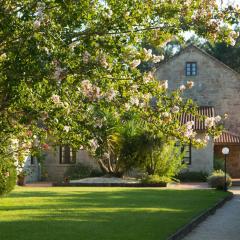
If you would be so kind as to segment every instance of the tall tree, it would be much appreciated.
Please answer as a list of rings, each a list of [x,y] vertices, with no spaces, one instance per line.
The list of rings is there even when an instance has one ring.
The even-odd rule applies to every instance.
[[[100,159],[108,147],[106,143],[108,130],[112,128],[116,122],[126,121],[136,115],[147,124],[151,132],[161,132],[187,141],[195,135],[189,133],[189,126],[180,126],[177,115],[184,111],[193,113],[193,102],[181,102],[180,94],[184,88],[173,93],[167,93],[167,83],[154,81],[152,72],[142,72],[138,70],[139,63],[148,61],[159,62],[163,57],[152,54],[148,49],[141,48],[143,39],[151,44],[162,46],[168,42],[174,36],[178,36],[184,31],[194,31],[199,35],[209,39],[224,40],[230,43],[235,37],[236,33],[229,27],[222,28],[223,23],[230,24],[239,16],[239,10],[230,7],[220,10],[215,0],[161,0],[157,1],[121,0],[82,0],[81,2],[73,0],[58,1],[54,0],[2,0],[0,7],[0,133],[0,154],[4,155],[9,154],[9,144],[14,139],[18,139],[16,148],[24,151],[29,148],[45,148],[49,147],[44,142],[48,139],[59,144],[70,144],[76,148],[82,147],[89,150]],[[157,100],[154,105],[150,107],[149,101],[154,96]]]

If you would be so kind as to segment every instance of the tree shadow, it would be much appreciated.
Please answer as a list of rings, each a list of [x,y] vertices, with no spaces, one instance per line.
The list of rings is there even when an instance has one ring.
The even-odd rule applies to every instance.
[[[177,229],[206,208],[211,202],[214,203],[219,198],[219,194],[214,191],[204,190],[173,190],[151,189],[127,189],[119,188],[115,189],[79,188],[50,188],[37,191],[22,190],[14,192],[7,197],[0,199],[0,239],[7,240],[51,240],[55,239],[60,240],[69,238],[69,240],[82,239],[95,240],[118,240],[122,239],[131,240],[140,240],[165,239]]]

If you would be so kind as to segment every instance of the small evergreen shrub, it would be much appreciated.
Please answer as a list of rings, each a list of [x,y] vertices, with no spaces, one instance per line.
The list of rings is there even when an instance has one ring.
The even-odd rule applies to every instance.
[[[8,193],[13,190],[16,184],[17,179],[17,175],[16,168],[11,160],[5,159],[0,159],[0,196]]]
[[[167,177],[156,175],[147,175],[146,177],[142,178],[141,182],[145,184],[154,184],[165,183],[172,182],[172,179],[171,179]]]
[[[65,179],[74,180],[90,177],[96,177],[101,176],[103,175],[101,171],[93,168],[92,166],[87,165],[80,163],[79,163],[74,166],[67,169],[64,175],[65,177]]]
[[[199,171],[192,172],[188,171],[184,172],[182,172],[177,175],[176,178],[180,180],[180,182],[205,182],[207,181],[208,173],[201,171],[197,172]]]
[[[215,170],[208,178],[208,183],[210,187],[215,188],[220,190],[224,189],[225,181],[225,173],[221,170]],[[227,187],[230,187],[232,185],[232,181],[230,176],[229,175],[228,173],[227,175],[226,181],[227,183]]]

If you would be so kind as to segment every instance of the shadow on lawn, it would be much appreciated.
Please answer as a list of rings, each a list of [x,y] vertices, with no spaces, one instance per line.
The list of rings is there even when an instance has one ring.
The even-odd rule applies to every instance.
[[[10,196],[0,199],[0,240],[7,240],[86,240],[142,240],[165,239],[194,216],[205,208],[209,203],[209,199],[216,200],[216,193],[213,191],[166,190],[156,189],[119,189],[111,191],[107,189],[98,190],[89,188],[81,188],[63,189],[54,188],[49,190],[29,191],[17,191],[10,194]],[[11,200],[12,204],[7,201]]]
[[[81,209],[86,208],[138,208],[161,208],[183,210],[187,210],[189,205],[193,202],[195,203],[201,197],[202,193],[198,190],[189,192],[189,190],[168,190],[163,192],[159,189],[137,189],[112,191],[93,191],[81,189],[80,191],[76,189],[69,192],[64,192],[64,193],[52,191],[33,191],[15,192],[11,193],[9,197],[12,199],[16,198],[16,203],[20,198],[21,200],[19,205],[8,206],[0,206],[0,210],[44,209],[58,208],[62,209],[75,208]],[[208,199],[202,199],[202,202],[208,202],[212,195],[208,193]],[[31,198],[40,198],[40,201],[31,203]],[[213,199],[216,194],[212,194]],[[24,205],[21,204],[24,200]]]
[[[42,209],[42,206],[37,204],[31,204],[31,198],[41,198],[40,205],[42,201],[45,208],[51,207],[60,208],[79,208],[96,207],[100,208],[102,207],[115,208],[124,207],[128,208],[135,207],[165,208],[176,208],[176,199],[180,205],[184,206],[189,204],[189,196],[191,199],[191,201],[197,201],[201,195],[199,190],[196,191],[192,190],[190,195],[188,190],[170,190],[164,191],[160,189],[132,189],[113,191],[92,191],[88,189],[87,190],[80,188],[82,189],[75,189],[69,192],[65,191],[61,192],[54,191],[32,191],[14,192],[9,195],[9,198],[13,198],[20,199],[25,202],[24,206],[8,206],[11,208],[16,209],[21,208],[28,209],[28,207],[38,209]],[[4,210],[6,207],[0,205],[0,210]],[[206,195],[211,198],[211,193]],[[216,194],[212,194],[213,199]],[[204,202],[204,199],[201,200]],[[4,198],[7,199],[8,197]]]

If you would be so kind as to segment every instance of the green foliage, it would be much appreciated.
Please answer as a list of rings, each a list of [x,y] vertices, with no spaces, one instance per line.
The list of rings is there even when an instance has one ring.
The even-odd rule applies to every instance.
[[[239,38],[235,45],[233,46],[229,45],[223,42],[219,43],[212,43],[208,42],[205,44],[203,46],[206,51],[213,56],[224,63],[231,68],[240,73],[240,42]]]
[[[150,184],[166,183],[172,182],[174,180],[172,179],[167,177],[156,175],[147,175],[146,177],[142,178],[141,182],[143,183]]]
[[[198,172],[194,171],[196,172],[188,171],[183,171],[176,175],[176,178],[180,180],[182,182],[206,182],[208,175],[208,173],[200,171]]]
[[[214,170],[224,170],[224,159],[222,158],[216,157],[215,155],[214,160]]]
[[[92,167],[93,166],[82,164],[83,163],[79,163],[75,165],[68,168],[65,173],[64,176],[70,180],[75,180],[90,177],[96,177],[101,176],[104,174],[99,170],[97,170]]]
[[[217,170],[213,172],[212,173],[208,178],[208,182],[209,186],[214,187],[212,188],[220,189],[218,190],[224,189],[225,181],[225,175],[223,171],[221,170]],[[232,185],[232,180],[228,173],[226,179],[227,185],[228,187]]]
[[[127,140],[123,146],[121,153],[121,158],[125,165],[127,169],[136,167],[144,170],[150,175],[158,175],[162,177],[172,178],[182,169],[185,167],[182,163],[183,154],[180,148],[176,146],[176,142],[173,140],[169,140],[162,136],[155,136],[150,134],[142,129],[135,135],[128,137]]]
[[[13,190],[16,184],[17,179],[17,175],[15,166],[13,164],[12,160],[6,159],[0,159],[0,196],[10,192],[12,190]]]
[[[156,63],[162,60],[162,56],[157,56],[142,47],[143,40],[149,44],[159,46],[159,52],[166,43],[175,36],[181,36],[183,32],[191,30],[204,37],[214,40],[224,39],[229,42],[236,36],[230,27],[221,28],[224,23],[229,24],[237,23],[238,9],[219,9],[214,1],[210,1],[203,5],[201,0],[192,0],[193,4],[187,4],[181,0],[176,0],[173,5],[170,1],[161,1],[157,4],[153,1],[121,1],[117,0],[105,1],[94,0],[70,1],[62,1],[10,0],[1,2],[0,9],[0,119],[0,157],[13,157],[15,153],[32,151],[36,149],[45,150],[49,147],[45,142],[50,141],[57,145],[70,145],[75,149],[83,148],[97,159],[102,169],[111,173],[118,172],[121,165],[117,164],[121,144],[121,140],[115,130],[117,126],[131,120],[136,116],[146,125],[149,132],[154,136],[160,133],[167,137],[171,136],[182,142],[192,141],[193,145],[204,146],[206,142],[199,143],[194,137],[194,132],[190,136],[186,126],[181,126],[179,122],[179,114],[186,113],[196,114],[196,105],[190,100],[181,99],[182,92],[178,89],[173,92],[168,91],[166,82],[158,81],[154,78],[154,72],[140,71],[138,66],[142,63],[152,62]],[[9,149],[13,140],[19,140],[13,149]],[[214,129],[208,128],[208,134],[215,134]],[[156,104],[150,104],[153,97]]]

